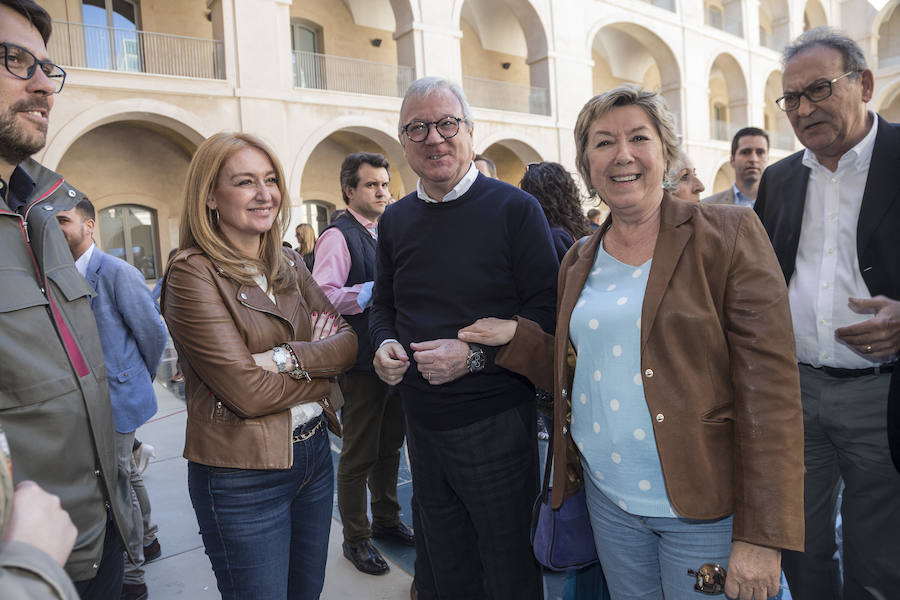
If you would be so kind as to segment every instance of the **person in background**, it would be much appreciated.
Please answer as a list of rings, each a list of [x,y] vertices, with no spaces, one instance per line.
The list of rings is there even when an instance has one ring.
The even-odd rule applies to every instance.
[[[149,520],[150,505],[142,477],[133,457],[136,430],[156,413],[157,401],[152,381],[155,377],[166,341],[166,331],[141,272],[126,262],[103,252],[94,244],[95,208],[88,198],[82,198],[73,209],[58,212],[56,217],[74,259],[76,268],[96,292],[90,303],[97,323],[107,372],[116,375],[109,380],[110,402],[113,410],[116,444],[120,473],[128,479],[132,491],[131,532],[129,540],[130,557],[126,561],[121,600],[145,600],[148,595],[143,568],[144,561],[144,526],[155,532],[158,527]],[[145,502],[147,516],[144,520],[142,506]],[[138,489],[143,497],[139,500]]]
[[[369,319],[374,279],[378,221],[391,200],[389,161],[380,154],[362,152],[347,155],[341,164],[340,185],[348,210],[321,234],[316,246],[316,263],[313,276],[331,302],[357,334],[358,352],[354,366],[339,381],[344,399],[341,415],[343,438],[337,474],[337,500],[343,526],[344,540],[342,547],[345,556],[361,572],[376,575],[386,573],[390,568],[370,538],[389,538],[408,546],[414,545],[413,531],[400,520],[397,481],[401,447],[404,439],[403,413],[396,387],[387,386],[376,374],[372,363],[374,351],[369,339]],[[367,514],[367,487],[370,493],[371,527]]]
[[[735,174],[735,181],[732,187],[703,199],[704,203],[732,204],[753,207],[756,200],[760,181],[768,159],[769,143],[769,136],[765,131],[756,127],[746,127],[738,130],[732,140],[730,162]]]
[[[495,163],[490,159],[483,155],[477,154],[474,159],[474,163],[479,172],[488,177],[495,179],[497,179],[497,171]]]
[[[529,193],[537,199],[548,221],[557,255],[561,260],[575,240],[592,233],[589,223],[582,210],[581,195],[575,182],[572,177],[561,164],[553,162],[529,163],[519,184],[520,188]]]
[[[593,230],[598,229],[601,222],[602,216],[603,214],[601,210],[596,208],[592,208],[587,211],[586,217],[589,223],[589,227]]]
[[[706,188],[696,175],[696,169],[688,156],[683,149],[679,149],[678,159],[672,168],[670,168],[663,182],[664,189],[670,193],[675,197],[690,202],[699,202],[701,194]]]
[[[313,272],[315,257],[314,251],[317,238],[315,230],[312,225],[305,223],[300,223],[295,229],[295,234],[298,244],[295,249],[303,258],[303,260],[309,271]]]
[[[561,261],[574,241],[594,232],[583,211],[581,194],[572,176],[561,164],[553,162],[529,163],[518,186],[536,198],[541,206],[548,221],[558,257]],[[564,592],[564,600],[603,600],[609,597],[601,566],[597,564],[578,570],[569,572]],[[552,428],[552,403],[546,407],[538,401],[538,437],[545,440],[549,438],[549,432]],[[541,400],[546,392],[538,389],[537,396]]]
[[[169,265],[160,303],[184,371],[187,414],[184,457],[188,460],[188,487],[203,541],[223,599],[317,599],[323,587],[332,509],[333,487],[332,460],[325,423],[338,435],[341,430],[329,399],[331,379],[352,365],[356,355],[356,335],[336,312],[301,261],[300,255],[280,245],[289,219],[289,200],[280,163],[267,144],[247,133],[217,133],[200,144],[188,169],[179,243],[180,252]]]
[[[724,592],[730,598],[769,598],[780,592],[780,550],[803,548],[802,413],[786,286],[764,230],[752,211],[677,200],[662,188],[663,176],[679,154],[673,119],[659,93],[625,85],[590,99],[579,114],[575,127],[576,161],[583,180],[610,208],[610,215],[598,233],[570,249],[560,268],[558,315],[555,339],[527,320],[481,319],[458,333],[463,341],[505,346],[497,353],[496,363],[555,393],[553,507],[559,507],[567,490],[583,480],[598,554],[613,599],[690,600],[698,597],[687,571],[715,562],[728,569]]]

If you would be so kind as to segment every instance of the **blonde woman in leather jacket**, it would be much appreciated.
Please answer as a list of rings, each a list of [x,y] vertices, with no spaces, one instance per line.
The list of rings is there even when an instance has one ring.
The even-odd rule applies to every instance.
[[[178,253],[168,266],[161,305],[184,372],[188,416],[184,455],[189,460],[188,485],[201,533],[223,599],[318,599],[323,586],[332,507],[333,473],[326,426],[339,435],[340,430],[329,396],[331,378],[353,365],[357,346],[355,333],[339,316],[304,267],[300,255],[280,244],[289,218],[289,202],[278,157],[259,139],[245,134],[218,133],[200,144],[188,170]]]

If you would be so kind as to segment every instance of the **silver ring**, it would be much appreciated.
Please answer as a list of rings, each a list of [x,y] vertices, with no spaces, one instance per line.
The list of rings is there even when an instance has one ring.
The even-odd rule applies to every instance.
[[[865,349],[866,354],[867,353],[871,353],[872,351],[872,347],[871,345],[867,345]]]
[[[425,375],[426,380],[430,380],[431,374],[431,372],[426,372]]]

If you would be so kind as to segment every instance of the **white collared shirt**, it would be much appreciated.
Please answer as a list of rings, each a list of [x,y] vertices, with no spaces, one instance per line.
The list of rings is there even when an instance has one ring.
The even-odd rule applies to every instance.
[[[425,202],[436,203],[451,201],[458,198],[467,192],[476,179],[479,172],[475,166],[473,161],[465,174],[452,190],[441,199],[432,199],[425,191],[420,177],[417,183],[417,196]]]
[[[86,278],[87,271],[91,257],[95,248],[95,243],[92,243],[88,249],[77,259],[75,261],[75,266],[78,271],[82,276]]]
[[[798,360],[817,367],[866,368],[883,361],[874,361],[852,349],[835,337],[834,331],[839,328],[870,319],[872,314],[857,314],[849,308],[848,297],[872,298],[862,277],[857,250],[857,225],[878,125],[876,114],[869,112],[874,118],[870,130],[860,142],[841,157],[834,173],[822,165],[808,148],[804,153],[802,161],[810,170],[794,273],[788,287]]]

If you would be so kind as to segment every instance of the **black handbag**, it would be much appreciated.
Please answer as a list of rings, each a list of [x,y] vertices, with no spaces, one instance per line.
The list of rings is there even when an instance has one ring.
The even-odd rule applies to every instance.
[[[553,431],[552,427],[546,462],[542,490],[534,505],[532,524],[532,543],[534,555],[540,564],[553,571],[562,571],[583,568],[599,561],[587,507],[585,490],[583,483],[577,492],[564,499],[559,509],[553,509],[550,504],[551,488],[550,482],[553,453]]]

